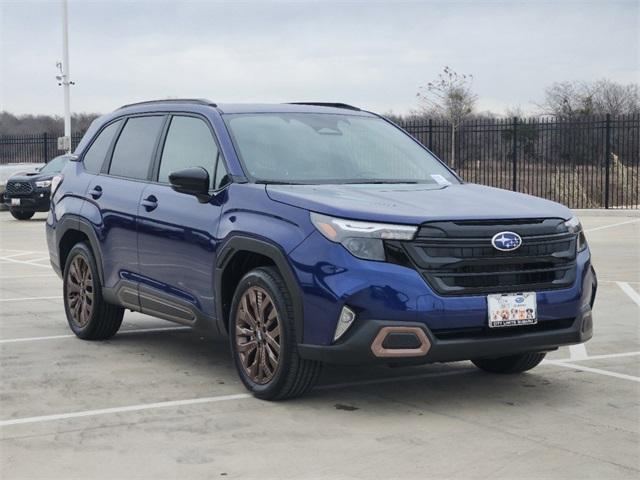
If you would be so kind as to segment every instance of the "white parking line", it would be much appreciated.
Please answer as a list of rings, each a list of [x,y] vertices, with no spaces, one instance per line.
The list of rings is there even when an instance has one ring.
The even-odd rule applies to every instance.
[[[4,254],[5,252],[9,253],[10,252],[22,253],[26,254],[29,253],[46,254],[49,252],[45,251],[27,251],[15,249],[0,249],[0,254]]]
[[[12,258],[6,257],[0,257],[0,261],[19,264],[32,266],[46,268],[50,269],[52,267],[49,265],[45,265],[34,263],[30,263],[26,261],[17,260]]]
[[[585,229],[585,232],[592,232],[601,230],[611,228],[628,224],[636,223],[640,222],[640,219],[633,219],[635,220],[631,220],[602,226],[588,229]]]
[[[177,407],[198,404],[222,402],[235,400],[250,399],[254,397],[250,394],[246,393],[237,394],[181,400],[151,403],[109,408],[40,416],[11,419],[0,421],[0,427],[24,424],[49,422],[58,420],[62,420],[92,416],[171,407]],[[384,383],[398,382],[421,379],[425,379],[431,377],[452,376],[470,372],[475,370],[457,370],[445,372],[435,372],[421,375],[417,375],[350,382],[323,386],[318,387],[318,389],[328,389]]]
[[[562,361],[554,360],[546,360],[544,363],[583,371],[612,377],[636,382],[640,382],[640,377],[613,372],[606,370],[588,367],[580,365],[573,363],[566,363]]]
[[[608,354],[588,356],[587,358],[577,360],[573,359],[569,359],[555,360],[560,362],[567,363],[576,361],[593,360],[616,358],[632,356],[636,356],[640,355],[640,351],[636,351],[634,352],[629,352],[614,354]]]
[[[22,256],[32,254],[37,252],[25,251],[24,251],[22,252],[13,254],[5,256],[6,259],[13,258],[18,256]]]
[[[0,427],[24,424],[40,423],[77,418],[102,415],[146,410],[209,403],[213,403],[254,398],[249,393],[238,394],[151,403],[74,412],[67,413],[10,419],[0,421]],[[396,377],[349,382],[321,386],[317,389],[336,389],[346,387],[362,386],[424,379],[434,377],[454,376],[475,371],[470,369],[468,370],[458,370],[443,372],[436,372],[420,375],[415,375],[403,377]],[[544,363],[556,366],[564,367],[636,382],[640,382],[640,377],[627,375],[556,360],[545,360]],[[607,358],[614,356],[626,356],[639,354],[640,352],[629,352],[627,353],[609,355]]]
[[[22,297],[12,298],[0,299],[0,302],[27,301],[40,300],[46,300],[57,299],[62,300],[62,296],[60,295],[56,295],[58,296],[36,297]]]
[[[628,282],[616,282],[619,287],[639,306],[640,306],[640,294],[639,294],[632,288]]]
[[[75,334],[66,334],[64,335],[45,336],[37,337],[26,337],[7,339],[0,339],[0,344],[17,343],[34,341],[53,340],[69,338],[76,338]],[[137,333],[142,333],[170,331],[190,330],[192,327],[184,326],[178,326],[174,327],[164,327],[141,329],[126,329],[120,330],[117,334],[117,336],[124,334]]]
[[[52,421],[83,417],[136,411],[189,405],[245,399],[251,398],[250,394],[235,394],[213,397],[206,397],[194,399],[171,401],[153,403],[101,409],[90,410],[61,414],[48,415],[22,418],[0,421],[0,427],[23,424],[48,422]]]
[[[598,283],[618,283],[618,281],[617,280],[605,279],[601,279],[599,276],[598,278]],[[624,283],[635,284],[640,284],[640,281],[633,281],[629,280]]]
[[[576,360],[587,359],[588,357],[585,345],[583,342],[582,344],[572,345],[569,346],[570,358],[572,360]]]
[[[46,273],[42,274],[22,275],[14,275],[0,276],[0,280],[22,279],[27,278],[51,277],[56,277],[58,276],[54,273]]]

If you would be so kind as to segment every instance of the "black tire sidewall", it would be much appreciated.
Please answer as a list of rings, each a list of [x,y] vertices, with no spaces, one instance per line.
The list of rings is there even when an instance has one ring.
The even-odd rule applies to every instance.
[[[20,209],[10,208],[10,212],[13,217],[18,220],[27,220],[33,217],[35,213],[35,211],[29,210],[24,210]]]
[[[471,361],[479,368],[490,373],[503,374],[516,374],[523,373],[534,368],[543,360],[546,355],[544,352],[530,352],[528,353],[518,354],[502,357],[486,359],[475,359]]]
[[[230,346],[235,366],[239,376],[246,388],[260,398],[271,398],[277,396],[287,381],[288,372],[291,365],[294,347],[292,326],[293,322],[292,314],[293,310],[292,305],[288,305],[286,297],[270,276],[279,275],[277,272],[259,268],[245,275],[240,281],[235,291],[229,315],[229,334]],[[235,329],[236,323],[236,314],[241,297],[247,289],[255,286],[263,288],[271,297],[280,318],[280,355],[278,369],[271,381],[266,384],[257,384],[248,377],[241,363],[236,347]]]
[[[101,286],[96,263],[91,250],[85,243],[77,243],[71,250],[67,256],[64,269],[63,280],[63,302],[69,326],[75,335],[81,338],[90,338],[96,327],[96,318],[102,305]],[[72,260],[80,254],[88,264],[92,274],[94,294],[94,302],[90,319],[86,326],[81,328],[73,322],[67,299],[67,279]]]

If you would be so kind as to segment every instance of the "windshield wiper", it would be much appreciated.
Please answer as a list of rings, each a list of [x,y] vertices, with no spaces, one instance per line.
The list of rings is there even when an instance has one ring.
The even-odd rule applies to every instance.
[[[255,182],[253,183],[260,184],[264,184],[283,185],[302,185],[305,183],[288,181],[274,180],[255,180]]]
[[[339,184],[337,185],[360,184],[421,184],[432,183],[434,182],[410,180],[390,180],[368,179],[348,179],[344,180],[336,179],[327,179],[312,181],[290,181],[278,180],[258,179],[253,182],[257,184],[288,185],[332,185]]]
[[[359,180],[350,180],[343,182],[346,184],[411,184],[426,183],[413,180],[380,180],[366,179],[362,180],[358,179]]]

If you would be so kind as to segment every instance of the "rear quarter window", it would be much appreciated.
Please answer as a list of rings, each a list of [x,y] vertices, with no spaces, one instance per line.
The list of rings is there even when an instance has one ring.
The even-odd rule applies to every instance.
[[[122,122],[120,119],[104,128],[91,145],[85,154],[83,162],[85,168],[88,172],[95,173],[99,173],[101,170],[110,146]]]

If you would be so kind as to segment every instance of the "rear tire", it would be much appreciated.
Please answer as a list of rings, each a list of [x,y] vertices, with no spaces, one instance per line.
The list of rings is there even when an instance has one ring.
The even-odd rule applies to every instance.
[[[10,208],[10,212],[13,217],[18,220],[27,220],[33,217],[35,213],[35,211],[31,210],[22,210],[20,209]]]
[[[293,305],[290,294],[278,270],[272,267],[261,267],[248,272],[239,282],[234,295],[230,311],[229,326],[229,335],[232,353],[237,371],[245,387],[257,397],[266,400],[281,400],[301,396],[315,385],[320,375],[322,363],[302,358],[298,355]]]
[[[479,368],[490,373],[507,374],[513,374],[525,372],[537,366],[545,357],[546,353],[535,352],[495,358],[475,359],[471,361]]]
[[[79,338],[87,340],[99,340],[109,338],[116,334],[120,327],[123,320],[124,308],[107,303],[103,300],[102,291],[97,265],[92,251],[86,244],[81,242],[73,246],[66,259],[63,278],[63,290],[65,311],[70,328]]]

